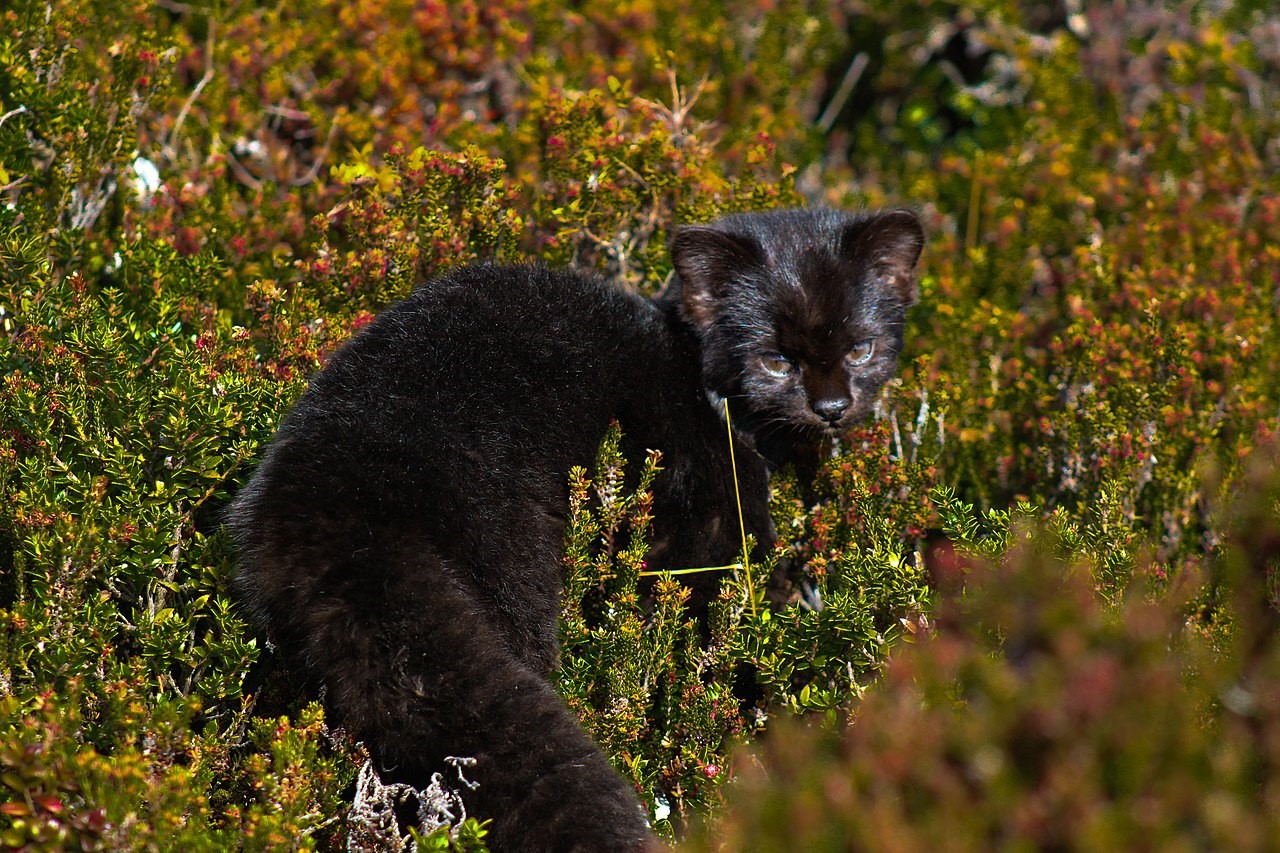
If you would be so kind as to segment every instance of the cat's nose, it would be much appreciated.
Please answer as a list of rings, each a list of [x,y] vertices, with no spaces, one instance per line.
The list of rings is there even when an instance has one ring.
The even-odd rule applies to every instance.
[[[834,425],[840,420],[849,407],[851,402],[848,398],[838,397],[820,399],[813,402],[811,407],[815,413],[829,424]]]

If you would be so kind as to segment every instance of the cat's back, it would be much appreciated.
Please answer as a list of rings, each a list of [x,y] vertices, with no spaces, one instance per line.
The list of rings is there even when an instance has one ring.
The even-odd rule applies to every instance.
[[[589,465],[610,420],[619,415],[623,400],[649,394],[656,376],[670,377],[678,358],[660,312],[649,301],[588,275],[533,266],[477,265],[458,269],[421,286],[410,297],[386,309],[331,356],[283,422],[256,475],[231,512],[233,527],[252,539],[267,516],[331,518],[335,530],[446,513],[458,518],[461,509],[521,505],[514,496],[528,494],[560,498],[571,465]]]
[[[383,311],[364,330],[334,354],[297,407],[305,412],[330,406],[361,406],[376,400],[381,411],[436,416],[435,427],[482,428],[502,419],[553,416],[565,409],[577,409],[607,389],[593,380],[605,381],[620,367],[619,356],[660,357],[664,344],[663,325],[657,310],[646,300],[587,275],[535,266],[480,265],[461,268],[422,285],[407,299]]]

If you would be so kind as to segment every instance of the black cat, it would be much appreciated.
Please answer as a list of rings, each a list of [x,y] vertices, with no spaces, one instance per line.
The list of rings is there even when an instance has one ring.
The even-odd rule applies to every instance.
[[[228,521],[243,555],[238,589],[272,638],[315,683],[326,685],[329,710],[394,778],[423,787],[450,755],[476,759],[467,776],[479,786],[461,791],[470,814],[491,819],[493,851],[636,851],[654,843],[632,786],[615,773],[547,681],[557,659],[557,624],[569,469],[590,464],[612,419],[620,422],[629,459],[660,448],[664,467],[655,484],[652,567],[672,569],[730,563],[741,548],[722,402],[728,399],[736,436],[737,471],[747,529],[767,548],[774,540],[767,505],[768,472],[801,445],[865,416],[895,368],[924,234],[914,214],[903,210],[855,215],[821,209],[735,216],[677,231],[671,246],[677,277],[660,298],[650,301],[580,273],[487,265],[457,268],[385,311],[333,356],[283,423],[253,479],[234,501]]]

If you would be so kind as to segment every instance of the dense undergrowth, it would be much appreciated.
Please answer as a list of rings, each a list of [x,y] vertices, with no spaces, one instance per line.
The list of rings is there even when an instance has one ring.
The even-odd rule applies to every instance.
[[[735,572],[710,614],[709,641],[684,617],[680,585],[660,578],[642,607],[643,537],[620,542],[617,530],[643,531],[648,504],[621,488],[614,454],[573,483],[561,689],[651,808],[655,826],[698,850],[1036,847],[1261,849],[1277,835],[1280,686],[1274,635],[1280,534],[1274,440],[1280,406],[1280,19],[1267,3],[795,0],[669,4],[640,0],[560,4],[538,0],[196,5],[118,0],[16,0],[0,12],[0,846],[21,849],[343,849],[349,836],[378,837],[350,810],[362,751],[291,686],[227,593],[233,560],[219,517],[287,407],[330,351],[421,276],[479,256],[580,265],[652,293],[671,271],[665,245],[671,226],[728,212],[803,203],[916,206],[931,233],[904,364],[876,419],[845,438],[810,495],[783,474],[773,496],[781,545],[768,564]],[[474,849],[474,838],[437,835],[422,847]]]

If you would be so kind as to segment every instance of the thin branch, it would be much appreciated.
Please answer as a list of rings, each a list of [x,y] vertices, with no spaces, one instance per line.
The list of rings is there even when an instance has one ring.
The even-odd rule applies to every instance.
[[[227,162],[236,178],[246,185],[256,189],[260,189],[262,185],[261,181],[248,172],[248,170],[238,161],[233,152],[227,150]]]
[[[24,104],[17,107],[0,116],[0,127],[10,118],[17,115],[29,112],[28,108]]]
[[[634,99],[650,107],[666,120],[673,133],[697,136],[705,127],[701,124],[697,127],[686,127],[691,111],[705,91],[710,78],[706,75],[695,85],[692,94],[680,90],[674,69],[668,68],[667,74],[671,90],[671,98],[672,102],[669,106],[660,102],[638,97]]]
[[[324,145],[314,160],[311,166],[306,173],[290,182],[293,186],[303,186],[316,178],[327,157],[338,127],[338,122],[335,116],[331,121],[328,134]]]
[[[154,0],[156,6],[176,14],[189,14],[206,13],[209,11],[204,7],[199,7],[171,0]]]
[[[172,143],[176,140],[190,110],[214,75],[213,54],[214,42],[215,22],[211,15],[209,19],[209,30],[206,43],[205,72],[183,104],[175,120],[174,124],[162,149],[167,159],[172,163],[176,158]]]
[[[310,114],[302,110],[276,105],[270,105],[263,108],[266,113],[286,118],[302,121],[309,121]]]
[[[830,131],[869,63],[869,56],[864,52],[859,52],[854,58],[835,93],[818,121],[818,126],[825,133]]]

